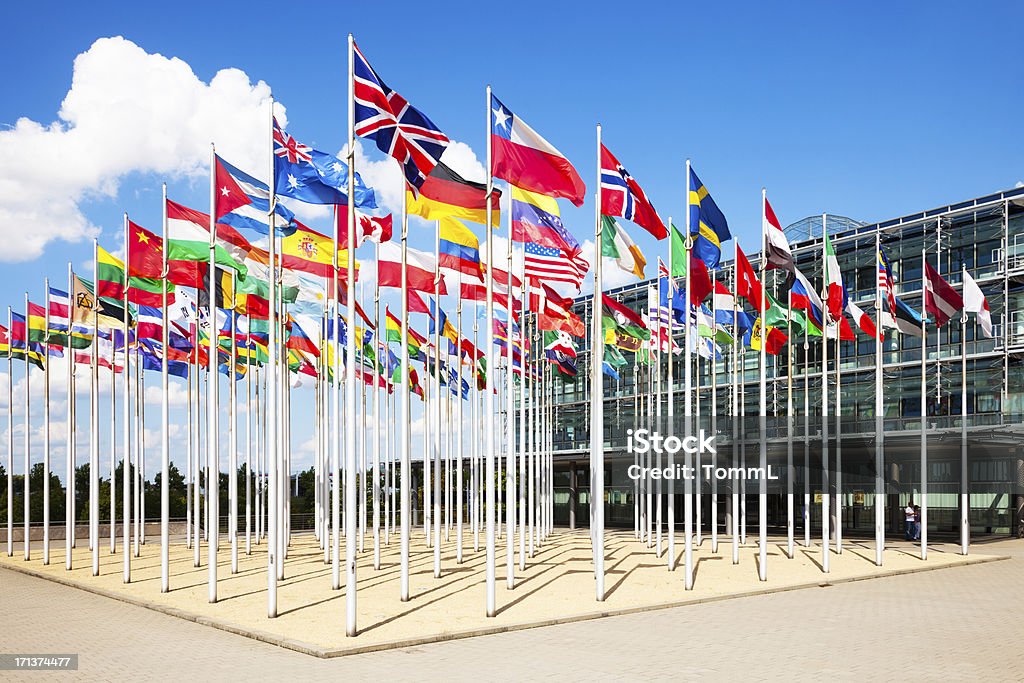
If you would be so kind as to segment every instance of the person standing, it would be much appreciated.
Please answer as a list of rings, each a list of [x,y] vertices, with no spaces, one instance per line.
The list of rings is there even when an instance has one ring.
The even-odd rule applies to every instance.
[[[919,505],[914,505],[913,509],[914,513],[914,536],[913,540],[916,541],[920,540],[921,534],[921,509]]]
[[[914,540],[916,520],[915,508],[911,500],[907,504],[904,511],[905,513],[905,540],[910,541]]]

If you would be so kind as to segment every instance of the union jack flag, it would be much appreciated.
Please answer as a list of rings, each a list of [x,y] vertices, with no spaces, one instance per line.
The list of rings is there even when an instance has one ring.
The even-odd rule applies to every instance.
[[[355,134],[360,137],[372,138],[380,150],[398,160],[402,165],[404,175],[412,191],[418,195],[418,190],[439,160],[449,140],[431,120],[383,82],[368,63],[358,47],[354,46],[354,68]]]
[[[289,134],[281,129],[275,118],[273,128],[274,152],[276,156],[286,158],[289,163],[294,164],[301,162],[299,161],[310,163],[312,159],[310,147],[299,142]]]

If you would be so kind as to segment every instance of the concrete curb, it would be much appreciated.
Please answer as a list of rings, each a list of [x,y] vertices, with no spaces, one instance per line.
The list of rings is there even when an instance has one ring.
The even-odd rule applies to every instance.
[[[1005,555],[972,557],[953,565],[925,566],[915,568],[891,570],[878,574],[804,583],[711,596],[670,601],[640,606],[590,612],[549,619],[458,631],[430,634],[424,636],[342,648],[322,648],[310,643],[282,637],[272,633],[240,626],[234,623],[190,612],[81,583],[26,567],[0,563],[0,569],[6,569],[165,614],[171,616],[319,658],[331,658],[428,644],[610,617],[628,615],[665,609],[821,587],[967,566],[1012,559]]]

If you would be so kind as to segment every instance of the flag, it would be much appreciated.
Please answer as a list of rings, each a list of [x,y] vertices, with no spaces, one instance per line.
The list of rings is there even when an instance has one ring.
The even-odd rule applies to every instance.
[[[138,309],[135,333],[137,339],[142,339],[161,340],[163,327],[162,317],[162,313],[160,309],[143,305],[139,305]]]
[[[836,321],[840,319],[847,300],[846,292],[843,282],[837,258],[827,231],[824,229],[825,259],[825,268],[824,272],[827,296],[826,306],[830,320]]]
[[[617,222],[609,216],[601,215],[602,227],[602,255],[614,259],[621,270],[643,279],[646,260],[639,248]]]
[[[791,290],[792,308],[807,311],[812,322],[819,328],[824,327],[824,306],[819,296],[807,279],[800,270],[796,270],[793,284]]]
[[[781,269],[788,272],[786,288],[792,287],[792,281],[795,276],[795,262],[787,239],[769,202],[765,198],[763,219],[765,236],[766,269]]]
[[[486,223],[486,187],[484,183],[468,181],[445,164],[439,161],[434,167],[417,193],[407,190],[407,212],[411,215],[417,215],[429,220],[438,220],[445,217],[450,217],[477,223]],[[500,226],[500,214],[499,203],[501,192],[494,188],[492,196],[492,223]]]
[[[544,331],[545,357],[558,368],[559,372],[569,377],[574,377],[578,374],[576,364],[577,352],[569,334],[562,332]]]
[[[457,344],[458,340],[457,330],[450,322],[447,315],[436,303],[432,296],[430,299],[430,321],[428,333],[431,335],[435,334],[439,325],[440,329],[440,335]]]
[[[491,174],[529,192],[567,199],[577,206],[584,204],[585,185],[574,167],[562,154],[492,95],[490,104],[491,140],[492,155]]]
[[[894,298],[895,302],[895,309],[891,312],[883,312],[883,321],[885,326],[897,329],[900,333],[918,337],[922,337],[922,319],[921,314],[912,309],[899,298]]]
[[[571,298],[561,296],[545,284],[541,283],[544,296],[542,300],[537,302],[540,306],[536,307],[539,330],[563,331],[573,336],[580,337],[585,336],[585,327],[583,322],[572,310],[573,302]]]
[[[28,340],[27,320],[25,316],[15,312],[11,312],[11,326],[9,336],[10,358],[28,361],[42,370],[45,359],[42,343],[34,343]]]
[[[433,254],[407,248],[407,266],[408,290],[434,293],[435,281],[436,261]],[[392,242],[386,242],[379,246],[377,269],[378,284],[382,287],[401,287],[401,246]],[[448,294],[444,277],[440,276],[436,294],[443,295]]]
[[[964,301],[960,294],[942,278],[940,274],[925,261],[924,268],[925,272],[924,287],[924,308],[925,312],[934,316],[936,326],[942,326],[957,312],[964,308]]]
[[[889,306],[889,312],[895,311],[897,306],[895,297],[894,284],[894,280],[889,262],[883,251],[879,248],[877,256],[878,264],[878,286]]]
[[[203,272],[195,263],[209,261],[210,251],[209,215],[167,200],[167,257],[169,261],[168,280],[176,284],[194,287]],[[215,261],[218,266],[236,271],[243,276],[246,271],[241,262],[250,249],[229,244],[231,251],[225,246],[225,242],[219,238],[221,225],[217,225],[218,237],[215,249]]]
[[[8,329],[0,324],[0,354],[5,355],[9,355],[11,350],[10,341],[10,333]]]
[[[333,239],[296,221],[296,228],[293,233],[281,239],[281,261],[282,267],[325,278],[331,277],[334,271],[333,260]],[[347,252],[343,253],[339,251],[339,265],[347,262]],[[343,277],[347,278],[347,269],[342,268]]]
[[[993,338],[993,328],[990,309],[986,298],[978,285],[969,272],[963,270],[963,296],[964,308],[966,312],[975,314],[977,323],[982,328],[984,336],[988,338]]]
[[[694,171],[691,166],[689,182],[689,205],[690,231],[693,238],[693,253],[710,268],[717,268],[721,258],[721,244],[731,238],[726,218]]]
[[[692,304],[698,306],[713,290],[711,279],[707,266],[704,261],[696,256],[695,252],[691,251],[688,256],[683,234],[672,224],[671,229],[670,247],[672,254],[672,277],[671,282],[674,291],[676,285],[673,278],[687,276],[688,271],[693,273],[693,278],[690,284],[690,295]]]
[[[307,318],[300,316],[298,317],[288,314],[287,319],[287,324],[289,333],[285,344],[286,348],[297,350],[311,355],[315,357],[320,357],[320,350],[317,344],[306,330],[309,329],[316,329],[317,325]]]
[[[236,229],[247,229],[265,236],[269,235],[269,186],[236,168],[218,155],[215,159],[215,215],[218,223],[228,225]],[[275,201],[275,234],[280,237],[290,234],[295,228],[294,213],[282,203]]]
[[[690,253],[688,280],[689,278],[690,302],[693,306],[699,306],[713,291],[713,285],[706,265],[703,260],[697,258],[693,252]]]
[[[761,312],[762,286],[752,266],[742,250],[737,245],[735,266],[736,270],[736,295],[744,297],[756,311]]]
[[[383,82],[370,66],[358,47],[353,44],[354,56],[355,135],[373,139],[380,150],[398,160],[403,169],[403,174],[408,184],[418,192],[438,162],[450,141],[431,120]]]
[[[777,355],[782,349],[788,339],[787,335],[781,330],[769,325],[767,328],[767,340],[765,346],[765,353],[772,355]],[[755,320],[752,328],[747,334],[748,338],[747,342],[751,349],[760,351],[761,345],[762,317]]]
[[[102,298],[123,300],[125,292],[124,287],[124,263],[100,246],[96,247],[96,265],[97,295]]]
[[[49,293],[49,320],[48,343],[65,347],[69,347],[69,333],[71,348],[80,349],[88,347],[91,343],[91,328],[82,322],[71,323],[71,300],[68,293],[50,286]]]
[[[881,339],[878,334],[875,324],[867,314],[855,304],[851,301],[847,302],[846,311],[862,331],[868,336]]]
[[[645,340],[649,339],[651,335],[650,331],[640,315],[602,292],[602,327],[606,333],[610,330],[632,337]]]
[[[546,282],[563,282],[572,284],[579,290],[589,265],[577,255],[571,256],[559,249],[543,246],[534,242],[526,242],[524,246],[524,272],[527,279],[533,279]]]
[[[275,191],[278,195],[313,204],[348,205],[349,166],[333,155],[319,151],[300,143],[281,128],[275,118],[273,124],[273,138]],[[377,208],[374,191],[364,185],[361,177],[356,173],[354,181],[355,207],[363,209]]]
[[[687,259],[685,241],[683,234],[673,224],[670,231],[671,233],[670,241],[672,268],[671,278],[681,277],[685,276],[687,271]]]
[[[439,250],[438,263],[439,267],[449,269],[483,281],[483,271],[481,265],[478,239],[474,233],[458,220],[454,218],[442,218],[439,223]]]
[[[554,198],[527,191],[513,186],[511,207],[512,215],[512,240],[518,242],[534,242],[546,247],[560,249],[568,254],[579,252],[581,248],[579,242],[564,226],[560,218],[557,202]]]
[[[601,214],[622,217],[641,226],[659,240],[665,238],[668,233],[656,211],[637,182],[602,143],[600,153],[601,175],[600,202],[601,200]]]

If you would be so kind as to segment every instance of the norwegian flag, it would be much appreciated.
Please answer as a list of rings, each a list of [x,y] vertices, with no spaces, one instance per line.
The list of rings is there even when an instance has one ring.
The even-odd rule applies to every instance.
[[[372,138],[380,150],[397,159],[402,165],[404,175],[412,191],[416,194],[438,162],[450,141],[431,120],[383,82],[368,63],[358,47],[353,44],[354,54],[354,66],[355,134],[360,137]]]
[[[667,229],[641,187],[610,151],[602,143],[600,152],[601,160],[601,185],[600,189],[601,211],[603,215],[622,217],[635,223],[645,229],[657,239],[664,239],[668,234]]]

